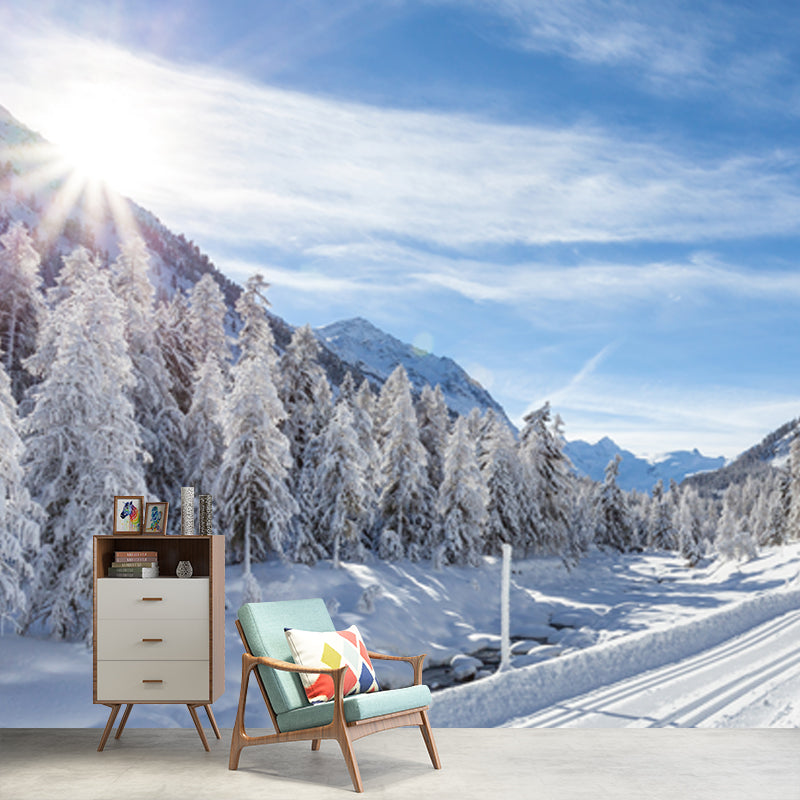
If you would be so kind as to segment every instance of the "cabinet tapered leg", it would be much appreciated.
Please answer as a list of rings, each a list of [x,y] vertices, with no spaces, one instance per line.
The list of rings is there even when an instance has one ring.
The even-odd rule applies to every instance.
[[[114,738],[118,740],[121,736],[126,724],[132,709],[133,705],[132,703],[127,704],[127,705],[121,721],[118,727]]]
[[[196,706],[194,705],[187,704],[187,708],[188,708],[205,750],[210,752],[210,749],[205,735],[196,712]]]
[[[221,739],[221,735],[214,716],[210,704],[205,704],[205,709],[211,725],[217,739]]]
[[[97,749],[99,752],[103,750],[113,727],[114,722],[121,706],[121,704],[114,704],[110,706],[111,710],[99,745]]]

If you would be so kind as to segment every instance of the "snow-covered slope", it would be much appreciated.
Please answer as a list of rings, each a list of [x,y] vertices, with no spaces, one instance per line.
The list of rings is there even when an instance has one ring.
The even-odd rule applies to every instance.
[[[731,483],[742,483],[750,476],[757,477],[773,468],[787,467],[792,442],[800,433],[800,418],[789,421],[766,436],[762,441],[750,448],[728,464],[718,470],[693,476],[690,480],[702,493],[721,492]]]
[[[320,328],[316,332],[319,339],[345,362],[354,366],[374,384],[381,386],[398,364],[404,365],[415,392],[420,392],[425,385],[440,386],[449,408],[460,415],[467,415],[475,406],[484,411],[490,407],[507,422],[504,410],[478,382],[471,377],[452,359],[423,352],[381,330],[365,319],[357,318],[336,322]]]
[[[675,451],[651,460],[638,457],[631,452],[623,449],[609,438],[605,437],[593,445],[581,440],[566,442],[565,451],[579,475],[585,475],[596,481],[603,481],[605,467],[619,453],[622,457],[619,473],[618,484],[624,490],[650,491],[655,484],[661,479],[666,487],[672,479],[679,483],[687,476],[697,473],[719,469],[726,463],[723,457],[709,457],[702,455],[696,448],[692,451]]]
[[[510,602],[511,635],[515,638],[510,671],[434,692],[433,719],[437,725],[478,727],[501,725],[569,698],[710,649],[734,636],[797,608],[800,603],[800,543],[769,549],[750,562],[705,561],[690,569],[678,555],[663,553],[616,554],[593,551],[569,570],[558,558],[514,560]],[[312,566],[271,562],[252,565],[266,600],[287,600],[313,596],[323,597],[338,629],[356,623],[371,649],[396,654],[428,653],[428,665],[463,664],[489,648],[499,648],[501,560],[485,557],[480,567],[432,568],[430,562],[377,562],[332,568],[329,561]],[[7,624],[0,632],[0,727],[102,727],[108,714],[104,707],[92,705],[92,652],[85,644],[49,640],[36,635],[16,636]],[[241,646],[232,622],[241,603],[243,583],[241,565],[226,567],[225,693],[213,706],[220,727],[230,728],[234,722],[241,670]],[[132,727],[186,727],[189,723],[185,706],[140,706],[128,724]],[[800,696],[783,694],[781,708],[774,702],[769,720],[759,717],[759,724],[799,724]],[[385,661],[375,665],[383,687],[408,685],[412,670],[401,662],[387,673]],[[270,727],[263,704],[253,704],[251,727]],[[748,716],[702,724],[751,724]],[[675,683],[675,708],[686,700]],[[717,671],[720,687],[727,682],[724,666]]]

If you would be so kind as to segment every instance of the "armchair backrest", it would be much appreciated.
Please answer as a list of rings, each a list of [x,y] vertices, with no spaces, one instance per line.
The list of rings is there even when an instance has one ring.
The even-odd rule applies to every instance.
[[[324,601],[320,598],[302,600],[280,601],[244,604],[239,610],[238,617],[251,652],[254,656],[264,656],[290,662],[294,661],[284,631],[286,627],[321,632],[335,630]],[[274,712],[280,714],[309,704],[299,676],[295,673],[277,670],[261,665],[258,669]]]

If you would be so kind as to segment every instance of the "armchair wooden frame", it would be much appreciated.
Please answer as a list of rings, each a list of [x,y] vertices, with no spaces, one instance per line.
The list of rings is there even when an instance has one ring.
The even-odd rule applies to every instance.
[[[242,676],[239,703],[234,727],[232,733],[229,770],[237,770],[242,749],[249,746],[294,741],[311,740],[313,752],[318,750],[322,739],[335,739],[339,744],[356,792],[364,791],[359,769],[352,746],[354,741],[376,732],[404,726],[419,726],[434,768],[441,769],[441,764],[427,715],[428,705],[417,708],[350,722],[346,721],[344,710],[343,680],[347,668],[331,669],[309,668],[267,657],[257,657],[252,654],[240,622],[236,619],[236,625],[245,649],[242,658]],[[259,672],[255,671],[256,678],[275,730],[275,734],[253,737],[248,735],[245,728],[245,706],[250,674],[259,665],[290,672],[331,674],[335,692],[333,721],[327,725],[292,731],[280,732],[276,716]],[[370,659],[405,661],[412,665],[414,672],[414,685],[421,684],[424,655],[412,657],[393,656],[369,652]]]

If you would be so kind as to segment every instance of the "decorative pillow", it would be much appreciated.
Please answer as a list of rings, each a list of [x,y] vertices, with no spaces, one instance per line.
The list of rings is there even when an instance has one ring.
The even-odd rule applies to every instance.
[[[372,663],[357,627],[353,625],[345,630],[339,631],[315,632],[286,628],[285,634],[296,663],[306,667],[333,668],[348,667],[344,677],[343,690],[345,696],[361,693],[378,691],[379,687]],[[334,684],[332,675],[315,673],[299,673],[309,701],[313,704],[326,702],[334,698]]]

